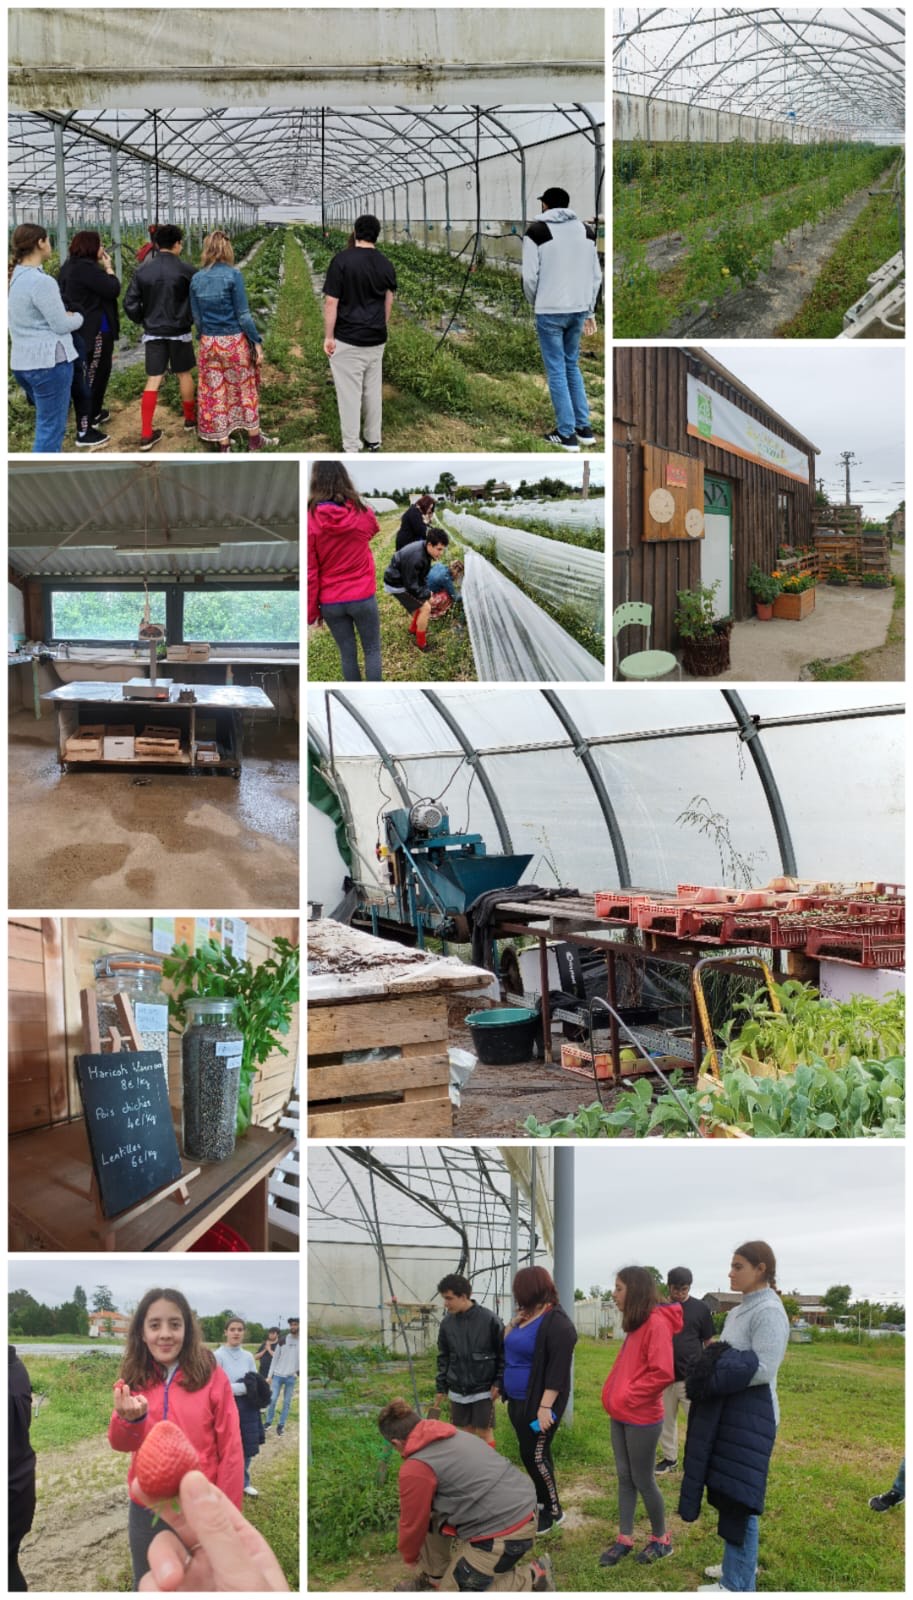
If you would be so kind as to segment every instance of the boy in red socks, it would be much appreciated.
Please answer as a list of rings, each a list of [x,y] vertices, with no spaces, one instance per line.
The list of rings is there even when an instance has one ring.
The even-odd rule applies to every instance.
[[[427,649],[427,629],[431,614],[432,592],[427,582],[432,565],[440,560],[449,540],[445,531],[431,527],[426,538],[404,546],[395,552],[384,574],[384,592],[395,597],[411,616],[409,631],[414,637],[417,648],[424,653]]]
[[[183,243],[183,232],[177,225],[163,224],[156,228],[153,251],[135,271],[124,300],[124,310],[131,320],[142,325],[147,380],[141,401],[141,434],[139,450],[149,450],[162,438],[162,430],[152,426],[161,381],[170,369],[178,377],[184,420],[184,431],[196,430],[196,410],[193,371],[196,364],[192,339],[192,317],[189,288],[195,268],[180,259]]]

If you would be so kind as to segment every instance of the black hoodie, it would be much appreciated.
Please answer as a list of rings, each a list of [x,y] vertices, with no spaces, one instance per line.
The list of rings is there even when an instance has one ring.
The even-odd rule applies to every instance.
[[[466,1311],[446,1314],[438,1331],[438,1357],[436,1375],[436,1392],[442,1394],[473,1395],[501,1385],[504,1364],[503,1345],[503,1325],[495,1313],[474,1301]]]

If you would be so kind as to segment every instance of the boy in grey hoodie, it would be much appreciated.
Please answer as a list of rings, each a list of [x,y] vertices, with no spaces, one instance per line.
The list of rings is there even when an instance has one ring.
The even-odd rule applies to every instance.
[[[569,196],[563,188],[551,187],[539,197],[543,215],[528,228],[522,244],[522,279],[525,296],[534,308],[538,340],[556,418],[555,430],[545,435],[546,441],[571,452],[595,443],[579,362],[580,336],[596,333],[595,308],[602,284],[595,229],[583,223],[569,207]]]

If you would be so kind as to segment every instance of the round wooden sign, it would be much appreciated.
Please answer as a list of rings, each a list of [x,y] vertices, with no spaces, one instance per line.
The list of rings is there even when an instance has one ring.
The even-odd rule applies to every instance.
[[[670,491],[662,487],[657,487],[650,495],[648,504],[651,517],[658,523],[665,524],[671,521],[675,512],[675,500]]]
[[[689,537],[695,538],[700,536],[704,530],[704,514],[699,508],[692,508],[687,511],[685,518],[685,528]]]

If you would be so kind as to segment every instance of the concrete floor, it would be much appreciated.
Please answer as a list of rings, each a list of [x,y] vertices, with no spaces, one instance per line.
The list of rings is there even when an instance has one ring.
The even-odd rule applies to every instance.
[[[299,736],[297,723],[255,719],[245,723],[244,763],[240,779],[214,773],[192,777],[186,772],[89,769],[63,774],[57,765],[55,718],[22,712],[9,716],[9,905],[18,910],[290,910],[299,905]],[[137,775],[151,780],[140,787],[132,781]]]
[[[726,681],[799,681],[802,668],[813,659],[825,660],[882,646],[885,641],[893,607],[893,589],[867,590],[854,586],[833,589],[822,583],[817,586],[815,611],[800,622],[772,619],[764,623],[755,618],[736,623],[731,634],[731,669],[711,680],[715,683]],[[710,680],[692,679],[683,671],[683,681],[705,682]]]

